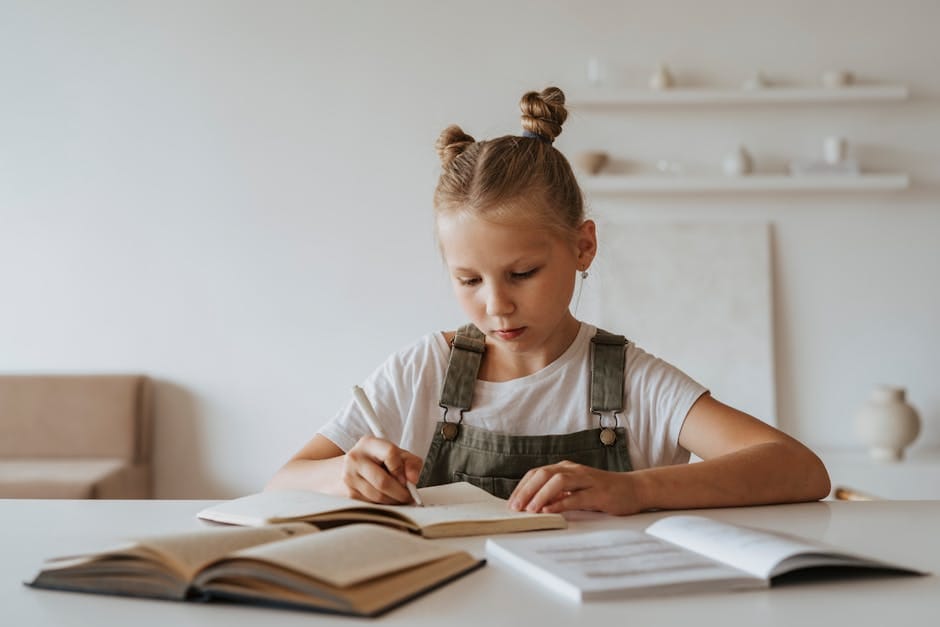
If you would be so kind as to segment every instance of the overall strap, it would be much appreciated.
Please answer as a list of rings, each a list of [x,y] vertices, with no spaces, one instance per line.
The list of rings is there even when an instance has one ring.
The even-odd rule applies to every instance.
[[[451,343],[452,347],[441,393],[440,406],[446,408],[450,407],[466,410],[470,409],[473,391],[481,364],[485,346],[485,335],[472,324],[468,323],[458,329]]]
[[[591,373],[591,412],[598,414],[605,412],[621,412],[624,407],[625,347],[627,340],[624,336],[613,334],[597,328],[596,335],[592,338]]]

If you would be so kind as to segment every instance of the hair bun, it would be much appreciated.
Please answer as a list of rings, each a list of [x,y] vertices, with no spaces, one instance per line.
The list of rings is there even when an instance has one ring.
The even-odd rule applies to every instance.
[[[567,117],[567,111],[565,107],[565,95],[560,88],[551,86],[546,88],[540,92],[529,92],[523,95],[519,105],[522,112],[521,121],[523,130],[536,134],[550,141],[554,140],[562,131],[562,125]]]
[[[467,134],[457,125],[449,125],[440,135],[435,145],[436,149],[444,167],[448,167],[466,148],[475,143],[475,139],[471,136]]]

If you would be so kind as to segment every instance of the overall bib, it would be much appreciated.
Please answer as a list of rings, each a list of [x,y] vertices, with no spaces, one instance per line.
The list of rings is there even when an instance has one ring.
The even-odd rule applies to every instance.
[[[439,403],[445,413],[438,424],[417,485],[421,487],[466,481],[500,498],[508,498],[526,472],[533,468],[566,460],[600,469],[621,472],[631,470],[625,428],[617,426],[617,415],[624,407],[625,338],[599,330],[592,339],[590,412],[598,417],[598,428],[566,434],[525,436],[508,435],[462,424],[463,413],[470,409],[473,391],[483,357],[485,336],[472,323],[459,328],[454,338]]]

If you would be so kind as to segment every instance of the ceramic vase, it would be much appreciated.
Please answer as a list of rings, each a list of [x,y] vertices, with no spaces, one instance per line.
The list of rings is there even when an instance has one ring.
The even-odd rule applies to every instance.
[[[753,160],[750,154],[744,146],[738,146],[737,149],[727,154],[722,161],[722,168],[725,174],[731,176],[738,176],[748,174],[753,170]]]
[[[650,77],[649,80],[649,87],[654,90],[662,90],[671,88],[674,84],[674,79],[667,65],[663,64],[660,64]]]
[[[920,430],[920,419],[915,409],[905,401],[905,388],[885,385],[881,385],[874,388],[869,398],[856,413],[855,420],[856,431],[861,439],[869,448],[870,455],[877,460],[893,462],[903,460],[903,449],[915,440]]]
[[[575,155],[575,163],[579,170],[591,175],[597,175],[605,166],[609,162],[609,157],[608,153],[601,151],[583,151]]]
[[[823,154],[825,162],[831,165],[839,164],[847,159],[848,153],[847,141],[843,138],[834,136],[824,138],[823,143]]]

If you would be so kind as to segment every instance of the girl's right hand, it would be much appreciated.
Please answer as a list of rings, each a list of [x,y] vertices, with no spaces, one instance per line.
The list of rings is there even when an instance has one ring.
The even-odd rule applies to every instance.
[[[342,471],[342,478],[350,498],[384,504],[396,504],[411,503],[412,499],[405,482],[417,483],[423,463],[422,459],[387,440],[370,436],[364,436],[345,454]]]

